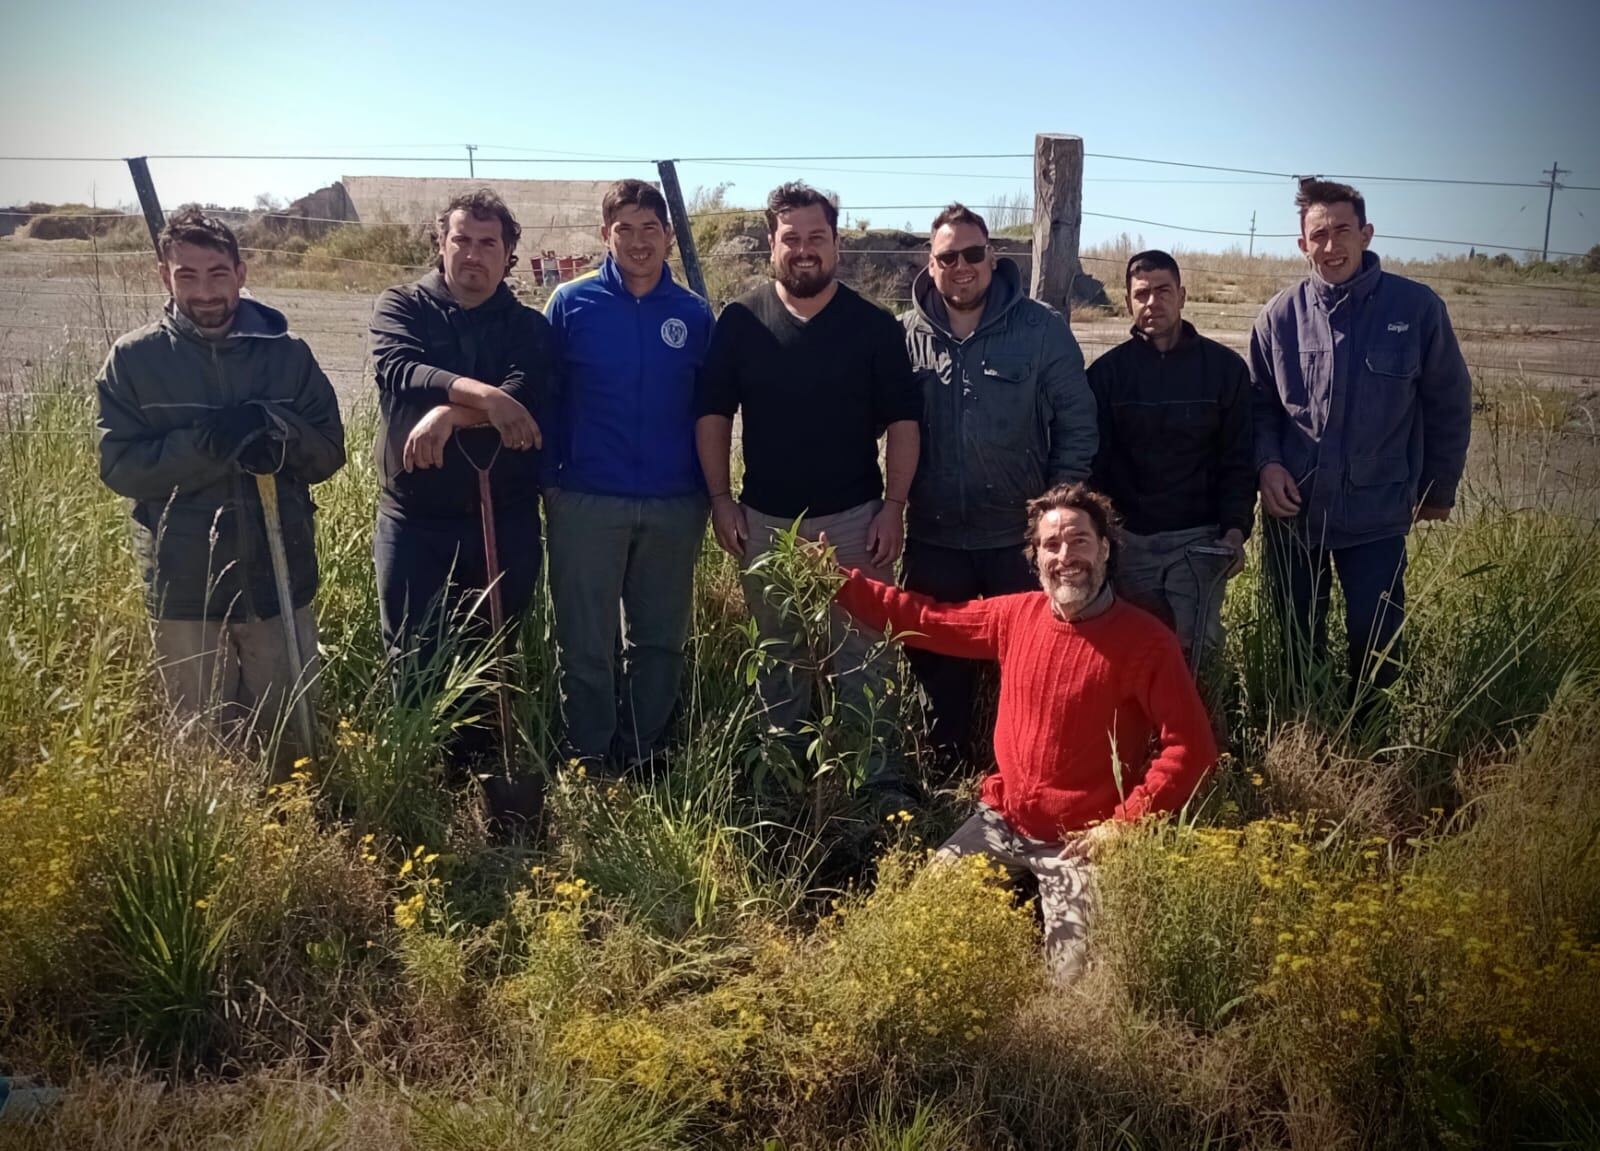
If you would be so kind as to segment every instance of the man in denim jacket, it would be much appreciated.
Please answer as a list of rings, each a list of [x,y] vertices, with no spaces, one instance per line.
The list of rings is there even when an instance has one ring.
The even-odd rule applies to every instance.
[[[1471,382],[1442,299],[1422,284],[1382,271],[1377,256],[1367,250],[1373,235],[1362,196],[1348,185],[1306,179],[1295,197],[1301,220],[1300,247],[1311,265],[1311,276],[1268,302],[1254,325],[1249,356],[1254,393],[1256,466],[1267,526],[1268,573],[1275,603],[1316,658],[1324,654],[1332,567],[1345,592],[1352,695],[1359,701],[1364,686],[1390,686],[1399,672],[1399,634],[1404,612],[1405,541],[1413,520],[1447,520],[1465,464],[1471,424]]]
[[[1028,298],[1016,263],[995,257],[983,218],[961,204],[951,204],[932,221],[930,262],[913,283],[914,307],[902,315],[909,355],[923,398],[920,463],[910,489],[904,569],[905,588],[947,603],[1030,590],[1038,583],[1024,555],[1028,502],[1055,485],[1087,480],[1098,440],[1095,400],[1086,380],[1083,356],[1065,319],[1051,307]],[[942,759],[972,759],[973,707],[979,662],[915,650],[909,660],[932,705],[934,745]]]

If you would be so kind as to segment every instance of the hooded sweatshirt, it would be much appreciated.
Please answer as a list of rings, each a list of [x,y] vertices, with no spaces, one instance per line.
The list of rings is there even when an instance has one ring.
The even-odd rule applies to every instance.
[[[499,436],[491,427],[458,431],[439,468],[403,471],[403,445],[419,420],[432,408],[449,402],[446,390],[452,381],[465,376],[496,386],[515,397],[543,427],[557,384],[553,334],[545,316],[519,302],[503,282],[488,300],[474,308],[464,308],[452,297],[439,270],[412,284],[390,288],[378,298],[371,326],[371,346],[381,406],[376,455],[382,485],[380,508],[390,515],[452,520],[479,515],[477,474],[467,452],[480,467],[491,464],[490,481],[497,517],[523,513],[537,516],[539,450],[499,450]]]

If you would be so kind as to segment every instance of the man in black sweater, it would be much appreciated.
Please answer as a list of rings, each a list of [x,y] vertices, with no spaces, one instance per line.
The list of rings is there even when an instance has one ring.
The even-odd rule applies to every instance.
[[[386,647],[404,673],[399,684],[403,691],[418,669],[428,668],[456,605],[488,584],[477,469],[488,469],[505,616],[513,626],[532,599],[542,558],[538,497],[540,417],[554,387],[553,335],[542,314],[520,303],[505,284],[521,229],[503,201],[491,191],[481,190],[453,198],[436,221],[439,267],[413,284],[387,289],[378,300],[370,330],[381,417],[377,451],[382,486],[374,537],[381,626]],[[458,742],[458,754],[486,752],[485,737]]]
[[[1132,256],[1126,270],[1127,303],[1133,322],[1130,339],[1097,359],[1089,368],[1089,382],[1097,400],[1100,438],[1090,483],[1111,497],[1126,529],[1114,583],[1118,593],[1174,627],[1193,668],[1222,644],[1221,611],[1227,580],[1243,569],[1245,541],[1254,522],[1255,491],[1249,370],[1238,353],[1200,335],[1182,316],[1185,295],[1177,262],[1166,252],[1150,250]]]
[[[712,501],[712,522],[718,544],[749,566],[797,519],[802,537],[815,541],[825,531],[841,565],[890,582],[904,543],[904,507],[918,458],[920,402],[900,325],[893,317],[836,280],[838,205],[809,186],[794,182],[773,191],[766,210],[775,280],[727,305],[716,324],[700,380],[696,443]],[[763,590],[766,581],[759,573],[746,573],[745,598],[774,659],[757,683],[769,727],[791,730],[806,718],[813,685],[796,638]],[[882,668],[867,660],[872,640],[859,633],[836,608],[833,665],[846,706],[868,714],[872,699],[881,699]],[[731,491],[730,459],[733,417],[741,411],[744,478],[738,500]],[[887,433],[886,478],[878,467],[878,439]]]

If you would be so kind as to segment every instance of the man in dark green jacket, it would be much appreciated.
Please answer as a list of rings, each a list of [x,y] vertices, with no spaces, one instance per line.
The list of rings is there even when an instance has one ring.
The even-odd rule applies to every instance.
[[[316,628],[310,606],[318,584],[309,485],[331,477],[345,462],[343,428],[334,391],[305,343],[290,334],[283,314],[241,294],[247,273],[231,230],[193,207],[177,212],[159,236],[160,273],[170,295],[161,320],[123,336],[113,347],[97,381],[100,470],[104,483],[133,502],[135,547],[142,565],[162,680],[172,706],[187,724],[205,718],[214,732],[230,738],[285,729],[278,757],[279,772],[301,749],[283,718],[294,692],[307,690],[316,672]],[[296,628],[306,665],[298,683],[289,662],[258,486],[249,473],[275,474]]]
[[[947,603],[1036,589],[1038,580],[1024,554],[1028,502],[1053,486],[1087,479],[1098,439],[1094,400],[1087,385],[1082,354],[1064,318],[1052,308],[1028,298],[1015,262],[995,257],[983,218],[961,204],[951,204],[933,220],[929,263],[913,283],[914,308],[902,315],[909,355],[923,396],[920,462],[910,490],[904,563],[905,588]],[[970,759],[978,662],[913,650],[908,655],[933,711],[933,741],[943,759]]]

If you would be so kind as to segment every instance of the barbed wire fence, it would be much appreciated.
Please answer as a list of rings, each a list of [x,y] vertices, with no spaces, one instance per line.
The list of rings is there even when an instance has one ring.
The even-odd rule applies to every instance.
[[[150,272],[150,249],[108,250],[95,242],[103,227],[141,218],[129,212],[95,209],[49,213],[51,219],[87,221],[91,249],[62,253],[34,248],[1,252],[5,263],[40,266],[39,274],[0,275],[0,379],[30,354],[13,352],[9,334],[106,341],[114,338],[103,298],[96,323],[62,322],[55,308],[39,320],[11,305],[32,299],[116,297],[125,315],[153,314],[165,296]],[[1251,327],[1262,300],[1249,298],[1303,279],[1305,268],[1291,258],[1210,252],[1191,262],[1184,254],[1183,237],[1242,241],[1294,239],[1297,233],[1219,227],[1213,222],[1178,222],[1083,208],[1078,217],[1156,231],[1157,239],[1178,253],[1192,298],[1188,311],[1203,332],[1236,340]],[[728,168],[776,169],[823,184],[816,174],[894,175],[919,182],[993,180],[1022,185],[1030,178],[1016,174],[907,168],[899,165],[964,161],[1035,161],[1038,153],[694,156],[663,162],[634,157],[476,156],[476,164],[516,170],[574,165],[613,169],[608,175],[662,175],[664,164],[709,176]],[[901,203],[846,204],[841,226],[840,277],[864,285],[877,300],[897,311],[912,306],[908,283],[928,258],[927,240],[890,229],[852,230],[845,221],[890,213],[935,213],[949,201],[923,195]],[[1576,350],[1600,345],[1600,337],[1535,321],[1458,325],[1474,371],[1549,377],[1554,381],[1600,383],[1600,355],[1581,351],[1558,362],[1529,365],[1526,346],[1508,363],[1489,363],[1496,343],[1537,340]],[[1475,263],[1440,260],[1401,262],[1407,274],[1445,291],[1474,294],[1502,283],[1551,306],[1600,303],[1600,285],[1560,282]],[[254,266],[340,278],[341,269],[368,285],[386,278],[401,283],[433,265],[253,243],[241,250]],[[1197,176],[1143,178],[1078,174],[1079,185],[1256,183],[1292,190],[1292,182],[1311,174],[1084,151],[1084,159],[1202,173]],[[968,205],[994,220],[997,248],[1028,276],[1036,256],[1032,237],[1011,235],[1037,223],[1037,209],[1019,192]],[[147,156],[144,162],[316,162],[459,165],[459,157],[421,155],[188,153]],[[719,291],[707,292],[717,305],[761,275],[767,252],[762,243],[733,252],[693,252]],[[309,226],[323,235],[342,229],[396,228],[397,221],[336,218],[265,205],[236,212],[236,218],[277,225],[285,236]],[[1396,233],[1381,232],[1378,243],[1399,242],[1479,253],[1499,251],[1580,261],[1586,253],[1483,240]],[[1433,185],[1445,188],[1550,188],[1546,182],[1334,172],[1313,175],[1353,182]],[[688,211],[679,197],[674,209],[680,237],[722,220],[742,225],[746,238],[763,231],[760,207],[711,206]],[[1119,240],[1073,253],[1075,260],[1106,282],[1113,300],[1120,295],[1120,276],[1131,241],[1125,231]],[[539,235],[594,234],[600,226],[598,202],[589,220],[553,219],[572,210],[571,202],[522,201],[521,208],[551,212],[552,219],[524,221],[525,230]],[[1115,311],[1082,309],[1073,319],[1088,358],[1126,338],[1112,323]],[[311,340],[363,334],[314,314],[292,326]],[[371,372],[363,357],[325,356],[328,375],[355,383]],[[128,171],[123,158],[99,156],[5,156],[0,162],[114,164]],[[100,274],[102,265],[129,263],[139,270],[117,274],[109,287]],[[39,212],[0,208],[0,220],[39,217]],[[1600,193],[1600,186],[1559,184],[1561,192]],[[676,275],[687,273],[682,243],[672,259]],[[495,182],[491,176],[457,180],[463,186]],[[709,178],[693,186],[715,190],[720,182]],[[397,223],[415,229],[421,220]]]

